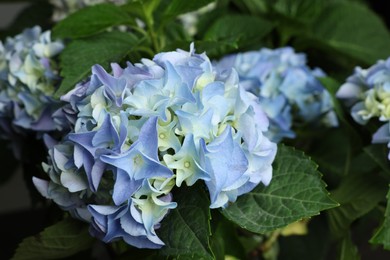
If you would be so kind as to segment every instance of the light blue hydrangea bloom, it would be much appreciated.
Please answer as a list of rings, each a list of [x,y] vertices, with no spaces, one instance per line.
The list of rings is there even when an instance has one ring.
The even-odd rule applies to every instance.
[[[238,73],[241,85],[247,90],[258,96],[262,108],[270,119],[270,127],[269,131],[266,135],[273,141],[278,142],[283,138],[294,138],[296,134],[293,129],[302,125],[309,124],[323,124],[327,126],[337,126],[338,124],[336,116],[333,110],[333,106],[330,95],[317,79],[326,75],[319,69],[311,70],[306,64],[306,58],[304,54],[297,54],[290,46],[273,50],[264,48],[259,51],[251,51],[237,54],[229,55],[220,60],[216,65],[217,70],[222,72],[233,67]]]
[[[53,112],[61,106],[60,102],[52,97],[60,78],[57,71],[57,64],[55,60],[56,56],[61,52],[64,47],[61,41],[51,41],[50,31],[42,32],[40,27],[37,26],[26,30],[12,38],[7,38],[4,43],[0,42],[0,122],[1,136],[6,139],[13,139],[19,136],[23,136],[30,132],[39,134],[43,132],[52,131],[62,127],[55,123],[52,117]]]
[[[34,183],[43,196],[51,199],[74,216],[89,222],[91,234],[106,242],[122,239],[128,244],[142,248],[158,248],[164,245],[155,232],[168,212],[178,206],[174,201],[174,190],[184,185],[190,186],[199,181],[204,182],[209,191],[211,208],[225,207],[239,196],[250,191],[260,183],[268,185],[272,177],[272,165],[276,152],[276,145],[263,135],[268,130],[269,122],[259,104],[257,97],[243,89],[238,83],[238,77],[235,71],[222,75],[216,73],[206,54],[196,54],[192,46],[190,52],[181,50],[157,54],[153,60],[143,59],[141,63],[134,64],[128,63],[126,69],[112,63],[112,74],[108,73],[99,65],[93,66],[91,78],[62,97],[67,104],[63,110],[73,125],[73,130],[57,144],[49,138],[45,139],[49,148],[49,161],[43,166],[51,181],[34,178]]]
[[[351,106],[351,115],[356,122],[363,125],[367,123],[370,119],[375,118],[384,123],[373,136],[372,143],[387,143],[390,148],[390,63],[390,57],[386,61],[381,60],[367,69],[363,69],[360,67],[356,67],[353,75],[347,78],[347,81],[341,86],[336,95],[338,98],[343,100],[349,106]],[[389,154],[389,161],[390,159],[390,152]]]

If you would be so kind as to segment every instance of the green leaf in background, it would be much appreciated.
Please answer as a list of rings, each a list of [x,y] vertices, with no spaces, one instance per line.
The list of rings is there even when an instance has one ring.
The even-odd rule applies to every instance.
[[[317,170],[317,165],[301,152],[294,149],[280,145],[278,148],[277,156],[274,163],[273,178],[269,186],[259,185],[252,191],[239,197],[236,203],[232,204],[222,212],[225,216],[243,228],[253,232],[262,233],[268,232],[287,225],[298,220],[316,215],[322,210],[338,206],[335,202],[329,198],[328,193],[325,188],[325,184],[321,179],[321,175]]]
[[[390,56],[390,35],[384,24],[377,15],[367,8],[359,4],[350,2],[340,2],[323,9],[321,14],[312,22],[312,30],[311,35],[321,43],[339,52],[366,63],[371,64],[380,59],[384,59]]]
[[[100,33],[109,28],[113,26],[127,24],[131,23],[133,20],[129,15],[118,6],[110,4],[100,4],[84,8],[77,12],[70,15],[63,20],[56,24],[53,30],[53,38],[76,38],[85,37]]]
[[[337,238],[343,237],[350,228],[351,223],[366,214],[376,207],[381,200],[384,200],[387,189],[388,188],[387,181],[383,179],[380,175],[372,173],[362,173],[357,172],[346,175],[339,187],[331,193],[333,198],[341,204],[340,207],[332,209],[327,212],[328,214],[329,227],[333,236]]]
[[[376,244],[381,244],[386,250],[390,250],[390,188],[386,196],[387,200],[387,206],[386,208],[384,221],[381,227],[379,228],[370,241],[371,243]]]
[[[211,231],[210,226],[210,220],[211,216],[209,207],[210,203],[209,199],[205,192],[200,185],[196,185],[189,188],[182,186],[174,196],[174,201],[178,202],[178,207],[170,212],[168,216],[161,222],[161,228],[157,230],[158,234],[162,241],[166,244],[159,252],[161,255],[172,256],[182,259],[192,258],[197,259],[213,259],[213,254],[210,247],[210,235]]]
[[[73,255],[90,247],[94,240],[90,235],[88,231],[87,225],[79,221],[70,219],[66,219],[47,228],[37,235],[25,238],[20,244],[13,258],[14,260],[41,259],[51,259],[68,257]]]
[[[367,146],[363,149],[366,154],[375,162],[376,162],[378,166],[380,166],[382,170],[386,173],[389,178],[390,176],[390,164],[388,158],[388,149],[386,145],[382,145],[375,144]]]
[[[85,78],[91,71],[91,67],[95,64],[99,64],[107,69],[110,62],[118,62],[133,50],[133,49],[139,42],[137,38],[131,34],[114,31],[112,32],[103,33],[89,38],[76,40],[69,44],[60,55],[60,65],[62,69],[61,74],[64,78],[59,88],[56,93],[58,97],[70,90],[79,82]]]
[[[170,0],[168,7],[164,10],[164,15],[168,17],[174,17],[178,15],[198,10],[198,9],[211,3],[215,1],[213,0],[185,0],[187,1],[179,0],[172,0],[171,2]]]
[[[239,43],[239,47],[247,46],[255,42],[261,40],[265,36],[270,33],[275,26],[272,22],[259,17],[250,16],[246,15],[227,15],[220,18],[209,28],[205,34],[204,39],[206,41],[235,41]],[[259,49],[261,47],[257,44]]]

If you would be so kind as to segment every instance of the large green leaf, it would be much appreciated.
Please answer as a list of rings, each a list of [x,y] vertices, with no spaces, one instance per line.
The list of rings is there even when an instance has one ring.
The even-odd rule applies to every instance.
[[[280,145],[278,148],[277,156],[273,165],[273,178],[269,186],[259,185],[252,191],[239,197],[237,201],[224,210],[223,214],[229,219],[246,229],[254,232],[261,233],[268,232],[287,225],[298,220],[316,215],[322,210],[338,206],[335,202],[328,197],[328,193],[325,188],[325,184],[321,179],[321,175],[317,170],[317,165],[301,152],[294,149]]]
[[[118,6],[110,4],[100,4],[81,9],[77,12],[70,15],[63,20],[58,23],[53,29],[53,37],[66,38],[76,38],[90,36],[101,32],[113,26],[132,23],[132,18],[124,11]]]
[[[366,214],[374,208],[380,201],[384,199],[387,189],[387,182],[380,175],[372,173],[366,173],[357,172],[348,174],[338,188],[332,192],[332,198],[338,201],[342,205],[339,207],[328,211],[329,226],[332,233],[335,237],[343,237],[349,229],[352,222]]]
[[[321,14],[312,23],[312,36],[321,43],[339,52],[369,64],[373,63],[377,60],[387,58],[390,54],[390,35],[384,24],[377,15],[367,8],[359,4],[350,2],[340,2],[342,3],[333,4],[323,9]]]
[[[371,243],[376,244],[382,244],[385,249],[390,250],[390,189],[386,197],[387,199],[387,207],[385,213],[385,218],[383,223],[381,226],[374,235],[370,241]]]
[[[138,40],[131,34],[114,31],[112,32],[104,33],[88,38],[76,40],[70,43],[60,55],[60,67],[62,68],[61,75],[64,78],[56,94],[58,96],[62,95],[74,87],[79,82],[85,78],[89,73],[90,75],[92,65],[99,64],[107,69],[110,62],[120,62],[122,58],[129,54],[138,43]]]
[[[163,255],[172,256],[182,259],[192,258],[201,259],[213,259],[213,254],[210,248],[210,210],[209,208],[210,202],[206,193],[198,184],[190,188],[182,187],[174,196],[174,200],[178,203],[178,207],[170,212],[168,216],[161,222],[161,227],[158,231],[159,237],[163,240],[166,245],[158,252]]]
[[[94,240],[89,234],[87,226],[81,222],[70,219],[66,219],[47,228],[37,235],[25,238],[21,243],[16,251],[15,255],[13,257],[14,260],[31,259],[47,259],[62,258],[74,255],[75,254],[90,247]]]

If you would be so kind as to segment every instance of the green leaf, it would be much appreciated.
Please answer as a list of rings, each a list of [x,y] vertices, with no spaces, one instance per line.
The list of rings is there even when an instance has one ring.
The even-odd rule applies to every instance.
[[[374,244],[381,244],[386,250],[390,250],[390,188],[386,196],[387,200],[387,206],[386,208],[384,222],[371,239],[370,242]]]
[[[384,24],[377,15],[365,7],[356,3],[348,2],[333,4],[328,7],[323,9],[322,12],[312,24],[312,36],[320,42],[336,51],[369,64],[373,63],[377,60],[387,58],[390,54],[390,35]]]
[[[182,259],[196,258],[197,259],[213,259],[213,254],[210,248],[210,210],[209,208],[210,202],[206,193],[199,184],[189,188],[185,187],[181,187],[174,195],[174,200],[178,203],[178,207],[170,212],[168,216],[161,222],[161,228],[157,231],[159,236],[166,245],[159,252],[161,255],[172,256]]]
[[[390,177],[390,163],[388,159],[388,149],[386,145],[373,144],[368,146],[364,148],[364,152],[375,162],[376,162],[378,166],[380,166],[383,171]]]
[[[85,78],[89,73],[90,75],[92,65],[99,64],[107,69],[110,62],[119,62],[138,45],[139,41],[131,34],[114,31],[113,32],[103,33],[89,38],[76,40],[69,44],[60,55],[60,67],[62,68],[61,75],[64,78],[59,88],[56,93],[56,96],[60,96],[70,90],[79,82]]]
[[[83,223],[72,219],[66,219],[47,228],[37,235],[25,238],[20,244],[16,251],[15,255],[13,257],[14,260],[31,259],[45,259],[62,258],[74,255],[75,254],[92,246],[94,239],[89,234],[87,226]]]
[[[332,192],[332,198],[338,201],[341,205],[337,208],[328,211],[328,218],[330,230],[334,236],[339,238],[345,235],[348,231],[352,222],[366,214],[376,207],[379,202],[384,199],[387,189],[387,181],[377,174],[372,173],[362,173],[356,172],[354,173],[348,174],[338,188]]]
[[[99,4],[82,9],[70,15],[63,20],[58,23],[53,29],[53,37],[66,38],[77,38],[90,36],[104,31],[108,28],[119,25],[128,24],[133,22],[132,18],[124,11],[118,6],[111,4]]]
[[[258,41],[272,31],[275,25],[267,20],[257,17],[245,15],[227,15],[220,18],[214,23],[213,23],[209,29],[205,34],[204,39],[206,41],[238,41],[240,47],[249,45],[254,42]]]
[[[172,17],[174,17],[180,14],[187,13],[193,11],[195,11],[204,6],[213,2],[215,1],[213,0],[185,0],[187,1],[179,0],[172,0],[167,7],[164,12],[165,16]]]
[[[301,219],[310,217],[319,214],[319,211],[338,206],[335,202],[328,197],[328,193],[325,188],[325,184],[321,179],[321,175],[317,170],[317,165],[301,152],[294,149],[280,145],[278,151],[273,167],[273,178],[269,186],[259,185],[252,191],[239,197],[237,201],[224,210],[223,214],[229,219],[246,229],[254,232],[261,233],[269,232]]]

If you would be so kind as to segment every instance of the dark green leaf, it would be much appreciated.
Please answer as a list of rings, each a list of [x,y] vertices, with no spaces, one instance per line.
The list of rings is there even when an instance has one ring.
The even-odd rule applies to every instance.
[[[77,12],[70,15],[63,20],[58,23],[53,29],[53,37],[66,38],[76,38],[90,36],[101,32],[113,26],[132,23],[132,19],[129,15],[118,6],[110,4],[100,4],[81,9]]]
[[[328,211],[329,226],[332,233],[335,237],[343,237],[349,229],[352,222],[366,214],[374,208],[380,201],[384,199],[388,186],[386,180],[377,174],[371,173],[369,174],[356,172],[348,174],[338,188],[332,192],[332,198],[338,201],[342,205],[339,207]]]
[[[76,40],[70,43],[61,54],[60,59],[60,65],[62,69],[61,74],[64,78],[56,94],[58,97],[70,90],[79,82],[85,78],[90,73],[92,65],[99,64],[107,69],[110,62],[120,62],[126,55],[132,51],[134,47],[138,44],[138,40],[133,36],[131,34],[113,31],[115,32],[112,32],[100,34],[89,38]]]
[[[92,246],[94,239],[89,234],[87,226],[83,223],[72,219],[66,219],[47,228],[37,235],[25,238],[19,246],[13,258],[14,260],[31,259],[47,259],[62,258],[74,255],[75,254]]]
[[[193,11],[195,11],[204,6],[213,2],[215,1],[213,0],[185,0],[187,1],[179,0],[173,0],[169,2],[169,4],[165,10],[165,15],[170,17],[174,17],[180,14],[187,13]]]
[[[390,35],[384,24],[377,15],[364,6],[350,2],[343,2],[335,4],[323,9],[322,12],[312,24],[312,36],[321,43],[339,52],[372,65],[376,60],[387,58],[390,54]]]
[[[387,199],[387,206],[386,208],[384,221],[380,228],[379,228],[370,241],[371,243],[376,244],[381,244],[386,250],[390,250],[390,190],[389,190],[386,197]]]
[[[202,259],[213,259],[213,254],[210,248],[210,210],[209,208],[210,202],[206,193],[198,184],[189,188],[181,187],[179,191],[174,195],[174,200],[178,203],[178,207],[170,212],[168,216],[161,222],[161,227],[158,231],[159,237],[163,240],[166,245],[160,250],[160,254],[170,256],[174,256],[181,259],[187,259],[191,258]]]
[[[317,165],[301,152],[285,146],[281,145],[278,148],[278,153],[274,163],[273,178],[269,186],[259,185],[252,191],[239,197],[237,201],[224,210],[223,214],[229,219],[246,229],[254,232],[261,233],[268,232],[287,225],[298,220],[319,214],[319,211],[331,208],[338,205],[328,197],[328,193],[325,188],[325,184],[321,179],[321,175],[317,170]]]
[[[238,42],[240,46],[246,46],[250,44],[259,40],[268,34],[274,28],[274,24],[266,20],[259,17],[250,16],[244,15],[228,15],[220,18],[213,24],[205,34],[204,39],[206,41],[225,41],[227,40],[231,42],[234,41]]]
[[[383,145],[374,144],[364,148],[364,152],[374,161],[375,161],[388,176],[390,176],[390,164],[388,158],[388,154],[389,152],[387,146]]]

